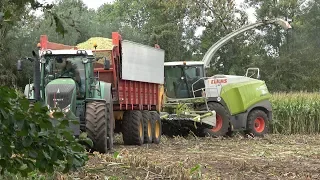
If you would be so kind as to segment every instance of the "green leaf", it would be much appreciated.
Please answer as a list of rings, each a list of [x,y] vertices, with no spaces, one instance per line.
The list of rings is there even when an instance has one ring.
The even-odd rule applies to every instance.
[[[29,147],[32,143],[33,141],[31,137],[29,136],[25,136],[24,138],[23,136],[23,140],[22,143],[24,147]]]
[[[8,119],[8,115],[5,111],[5,110],[1,108],[0,110],[2,115],[4,118],[4,119]]]
[[[59,127],[59,128],[63,128],[63,129],[69,126],[69,121],[65,119],[61,121]]]
[[[61,33],[64,38],[65,33],[69,32],[66,30],[65,29],[62,22],[58,16],[56,16],[58,15],[54,13],[53,16],[56,26],[56,32]]]
[[[117,151],[115,151],[113,156],[116,160],[117,159],[120,153]]]
[[[61,112],[57,112],[57,111],[53,113],[53,117],[57,119],[64,117],[64,114]]]
[[[87,133],[86,132],[82,132],[79,136],[79,139],[83,140],[81,139],[86,139],[87,137]]]
[[[2,22],[4,15],[4,13],[2,12],[0,12],[0,22]]]
[[[86,143],[91,147],[93,147],[93,141],[91,139],[87,138],[88,139],[81,140]]]
[[[200,170],[200,166],[201,168],[200,164],[197,164],[197,165],[192,168],[191,167],[190,173],[192,174],[196,171]]]
[[[38,157],[38,153],[34,150],[30,150],[28,154],[29,156],[30,157],[34,159],[36,159]]]
[[[0,159],[0,165],[1,167],[5,167],[7,163],[5,162],[8,162],[4,159]]]
[[[29,108],[29,100],[24,98],[25,99],[21,99],[20,101],[21,107],[23,111],[27,111]]]
[[[74,138],[72,134],[69,132],[71,131],[65,130],[63,132],[64,137],[69,141],[75,140],[74,139]]]

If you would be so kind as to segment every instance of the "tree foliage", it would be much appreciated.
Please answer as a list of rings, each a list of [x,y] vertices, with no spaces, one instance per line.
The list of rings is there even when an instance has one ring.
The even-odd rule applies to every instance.
[[[30,108],[29,102],[26,98],[21,96],[17,91],[2,86],[0,89],[0,119],[1,123],[0,130],[1,134],[0,141],[0,165],[2,174],[6,171],[13,173],[20,173],[24,176],[33,171],[38,170],[41,172],[53,172],[55,168],[63,168],[62,171],[67,172],[75,169],[84,165],[88,158],[85,152],[85,148],[73,137],[73,133],[69,128],[68,130],[69,123],[77,123],[64,118],[62,112],[57,111],[53,113],[54,119],[49,118],[47,107],[43,107],[40,103],[36,103]]]

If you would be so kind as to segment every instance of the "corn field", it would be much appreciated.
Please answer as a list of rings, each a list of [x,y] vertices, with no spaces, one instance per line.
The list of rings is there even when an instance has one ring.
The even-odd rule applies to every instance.
[[[271,100],[273,108],[273,121],[271,127],[273,133],[290,134],[309,134],[320,133],[320,93],[306,93],[302,92],[300,93],[274,93]]]

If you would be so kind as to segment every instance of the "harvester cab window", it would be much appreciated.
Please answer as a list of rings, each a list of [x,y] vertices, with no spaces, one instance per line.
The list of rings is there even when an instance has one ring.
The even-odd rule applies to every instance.
[[[201,65],[197,65],[199,66],[171,66],[165,67],[166,91],[167,96],[171,98],[191,98],[192,92],[192,84],[198,80],[203,77],[203,69]],[[196,83],[194,89],[200,88],[204,85],[200,83]]]

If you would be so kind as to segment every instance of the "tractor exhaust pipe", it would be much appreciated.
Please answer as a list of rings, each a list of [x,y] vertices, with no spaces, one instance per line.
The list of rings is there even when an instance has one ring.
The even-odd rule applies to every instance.
[[[40,73],[40,65],[39,56],[34,52],[36,51],[32,51],[32,53],[34,57],[34,72],[33,76],[34,80],[34,97],[36,101],[40,101],[40,80],[41,82],[40,78],[41,74]]]

